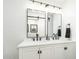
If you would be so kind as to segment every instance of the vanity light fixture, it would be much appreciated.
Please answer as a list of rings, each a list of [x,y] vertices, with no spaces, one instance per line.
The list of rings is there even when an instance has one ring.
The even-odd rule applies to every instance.
[[[42,4],[42,3],[43,2],[39,3]]]
[[[32,1],[34,4],[34,0],[29,0]]]
[[[57,8],[60,10],[62,8]]]
[[[61,7],[49,4],[37,1],[33,0],[29,0],[33,2],[33,3],[36,2],[34,3],[39,3],[45,5],[45,7],[46,7],[50,6],[54,8],[63,9]]]
[[[55,6],[52,7],[55,8]]]
[[[49,4],[46,4],[45,7],[49,6]]]

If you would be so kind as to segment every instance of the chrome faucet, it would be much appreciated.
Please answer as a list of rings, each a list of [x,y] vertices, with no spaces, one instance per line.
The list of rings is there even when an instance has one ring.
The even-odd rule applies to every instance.
[[[58,38],[57,34],[53,33],[52,37],[53,35],[52,39],[53,37],[53,40],[57,40]]]
[[[35,38],[32,38],[34,42],[35,41],[41,41],[42,38],[40,37],[39,36],[37,33]]]
[[[50,40],[50,39],[47,34],[46,39],[46,40]]]

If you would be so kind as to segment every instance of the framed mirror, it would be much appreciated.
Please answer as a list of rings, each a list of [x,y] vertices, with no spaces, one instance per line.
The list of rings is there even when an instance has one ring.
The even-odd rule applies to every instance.
[[[61,14],[53,13],[48,12],[47,15],[47,33],[48,37],[52,37],[54,33],[55,34],[56,34],[61,37],[62,24],[62,15]]]
[[[27,12],[27,38],[31,38],[36,37],[36,34],[40,35],[38,36],[41,37],[45,37],[46,35],[46,12],[38,10],[30,9],[28,7]]]

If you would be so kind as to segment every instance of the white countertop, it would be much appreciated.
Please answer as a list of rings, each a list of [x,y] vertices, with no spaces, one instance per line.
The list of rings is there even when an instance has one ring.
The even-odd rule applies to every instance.
[[[45,40],[45,38],[44,38],[40,41],[32,41],[32,39],[24,39],[24,41],[19,44],[18,47],[18,48],[25,47],[34,46],[45,45],[54,44],[67,43],[75,42],[76,41],[66,40],[55,40],[49,39],[51,40]]]

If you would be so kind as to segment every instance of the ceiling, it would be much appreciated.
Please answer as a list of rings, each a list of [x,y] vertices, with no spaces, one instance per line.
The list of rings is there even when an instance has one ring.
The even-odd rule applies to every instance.
[[[60,7],[68,0],[35,0],[38,1],[51,4],[53,5],[60,6]]]

